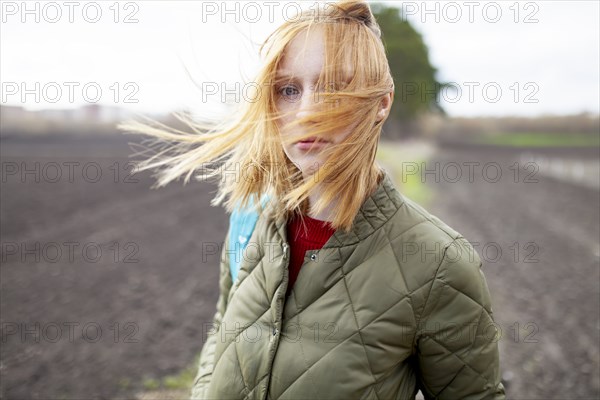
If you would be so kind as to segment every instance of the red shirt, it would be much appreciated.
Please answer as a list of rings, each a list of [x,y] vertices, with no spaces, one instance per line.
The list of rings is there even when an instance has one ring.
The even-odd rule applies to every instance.
[[[290,248],[289,279],[286,295],[289,295],[300,271],[301,266],[304,262],[305,252],[308,250],[314,250],[321,249],[335,231],[331,226],[330,222],[314,219],[308,216],[304,216],[304,226],[299,218],[292,218],[287,225],[287,236]]]

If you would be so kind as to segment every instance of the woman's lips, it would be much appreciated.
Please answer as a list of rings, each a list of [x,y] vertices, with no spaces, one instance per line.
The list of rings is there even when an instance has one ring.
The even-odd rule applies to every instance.
[[[298,142],[315,142],[319,141],[320,142],[324,142],[323,140],[316,137],[308,137],[310,138],[303,139]]]
[[[316,148],[321,147],[327,144],[329,142],[314,138],[308,138],[297,142],[295,144],[296,147],[302,150],[308,150],[312,148]]]

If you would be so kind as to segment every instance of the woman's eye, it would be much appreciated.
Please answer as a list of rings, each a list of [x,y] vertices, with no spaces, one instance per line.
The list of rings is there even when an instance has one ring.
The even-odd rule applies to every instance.
[[[297,98],[299,93],[298,94],[298,90],[294,87],[289,85],[287,85],[280,88],[279,87],[278,93],[282,96],[290,98]]]

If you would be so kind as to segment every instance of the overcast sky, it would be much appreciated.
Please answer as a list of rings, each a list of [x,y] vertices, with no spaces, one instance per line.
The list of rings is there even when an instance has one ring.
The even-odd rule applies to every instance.
[[[291,17],[299,3],[303,7],[313,6],[316,2],[238,2],[213,2],[189,1],[81,2],[27,2],[28,11],[23,9],[22,2],[1,1],[2,21],[0,33],[0,79],[2,83],[2,105],[23,105],[30,109],[55,108],[71,108],[96,101],[100,104],[120,106],[144,112],[164,112],[183,107],[195,109],[202,113],[219,113],[223,89],[234,90],[235,81],[250,81],[259,64],[258,46],[287,16]],[[389,1],[385,3],[405,8],[414,27],[422,34],[430,52],[430,60],[439,71],[438,80],[452,82],[461,92],[445,91],[441,99],[442,104],[451,116],[570,114],[584,111],[599,113],[600,61],[599,1],[586,1],[409,2]],[[186,74],[184,66],[188,68],[194,81],[211,83],[206,89],[218,89],[216,94],[203,96]],[[230,94],[226,100],[238,101]]]

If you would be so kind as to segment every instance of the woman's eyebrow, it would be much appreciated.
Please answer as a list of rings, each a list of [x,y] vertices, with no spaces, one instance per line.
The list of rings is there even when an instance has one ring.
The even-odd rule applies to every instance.
[[[297,75],[286,73],[278,73],[276,76],[276,80],[279,81],[297,79],[301,78]],[[319,74],[317,74],[312,77],[314,83],[315,82],[318,80],[319,76]]]

